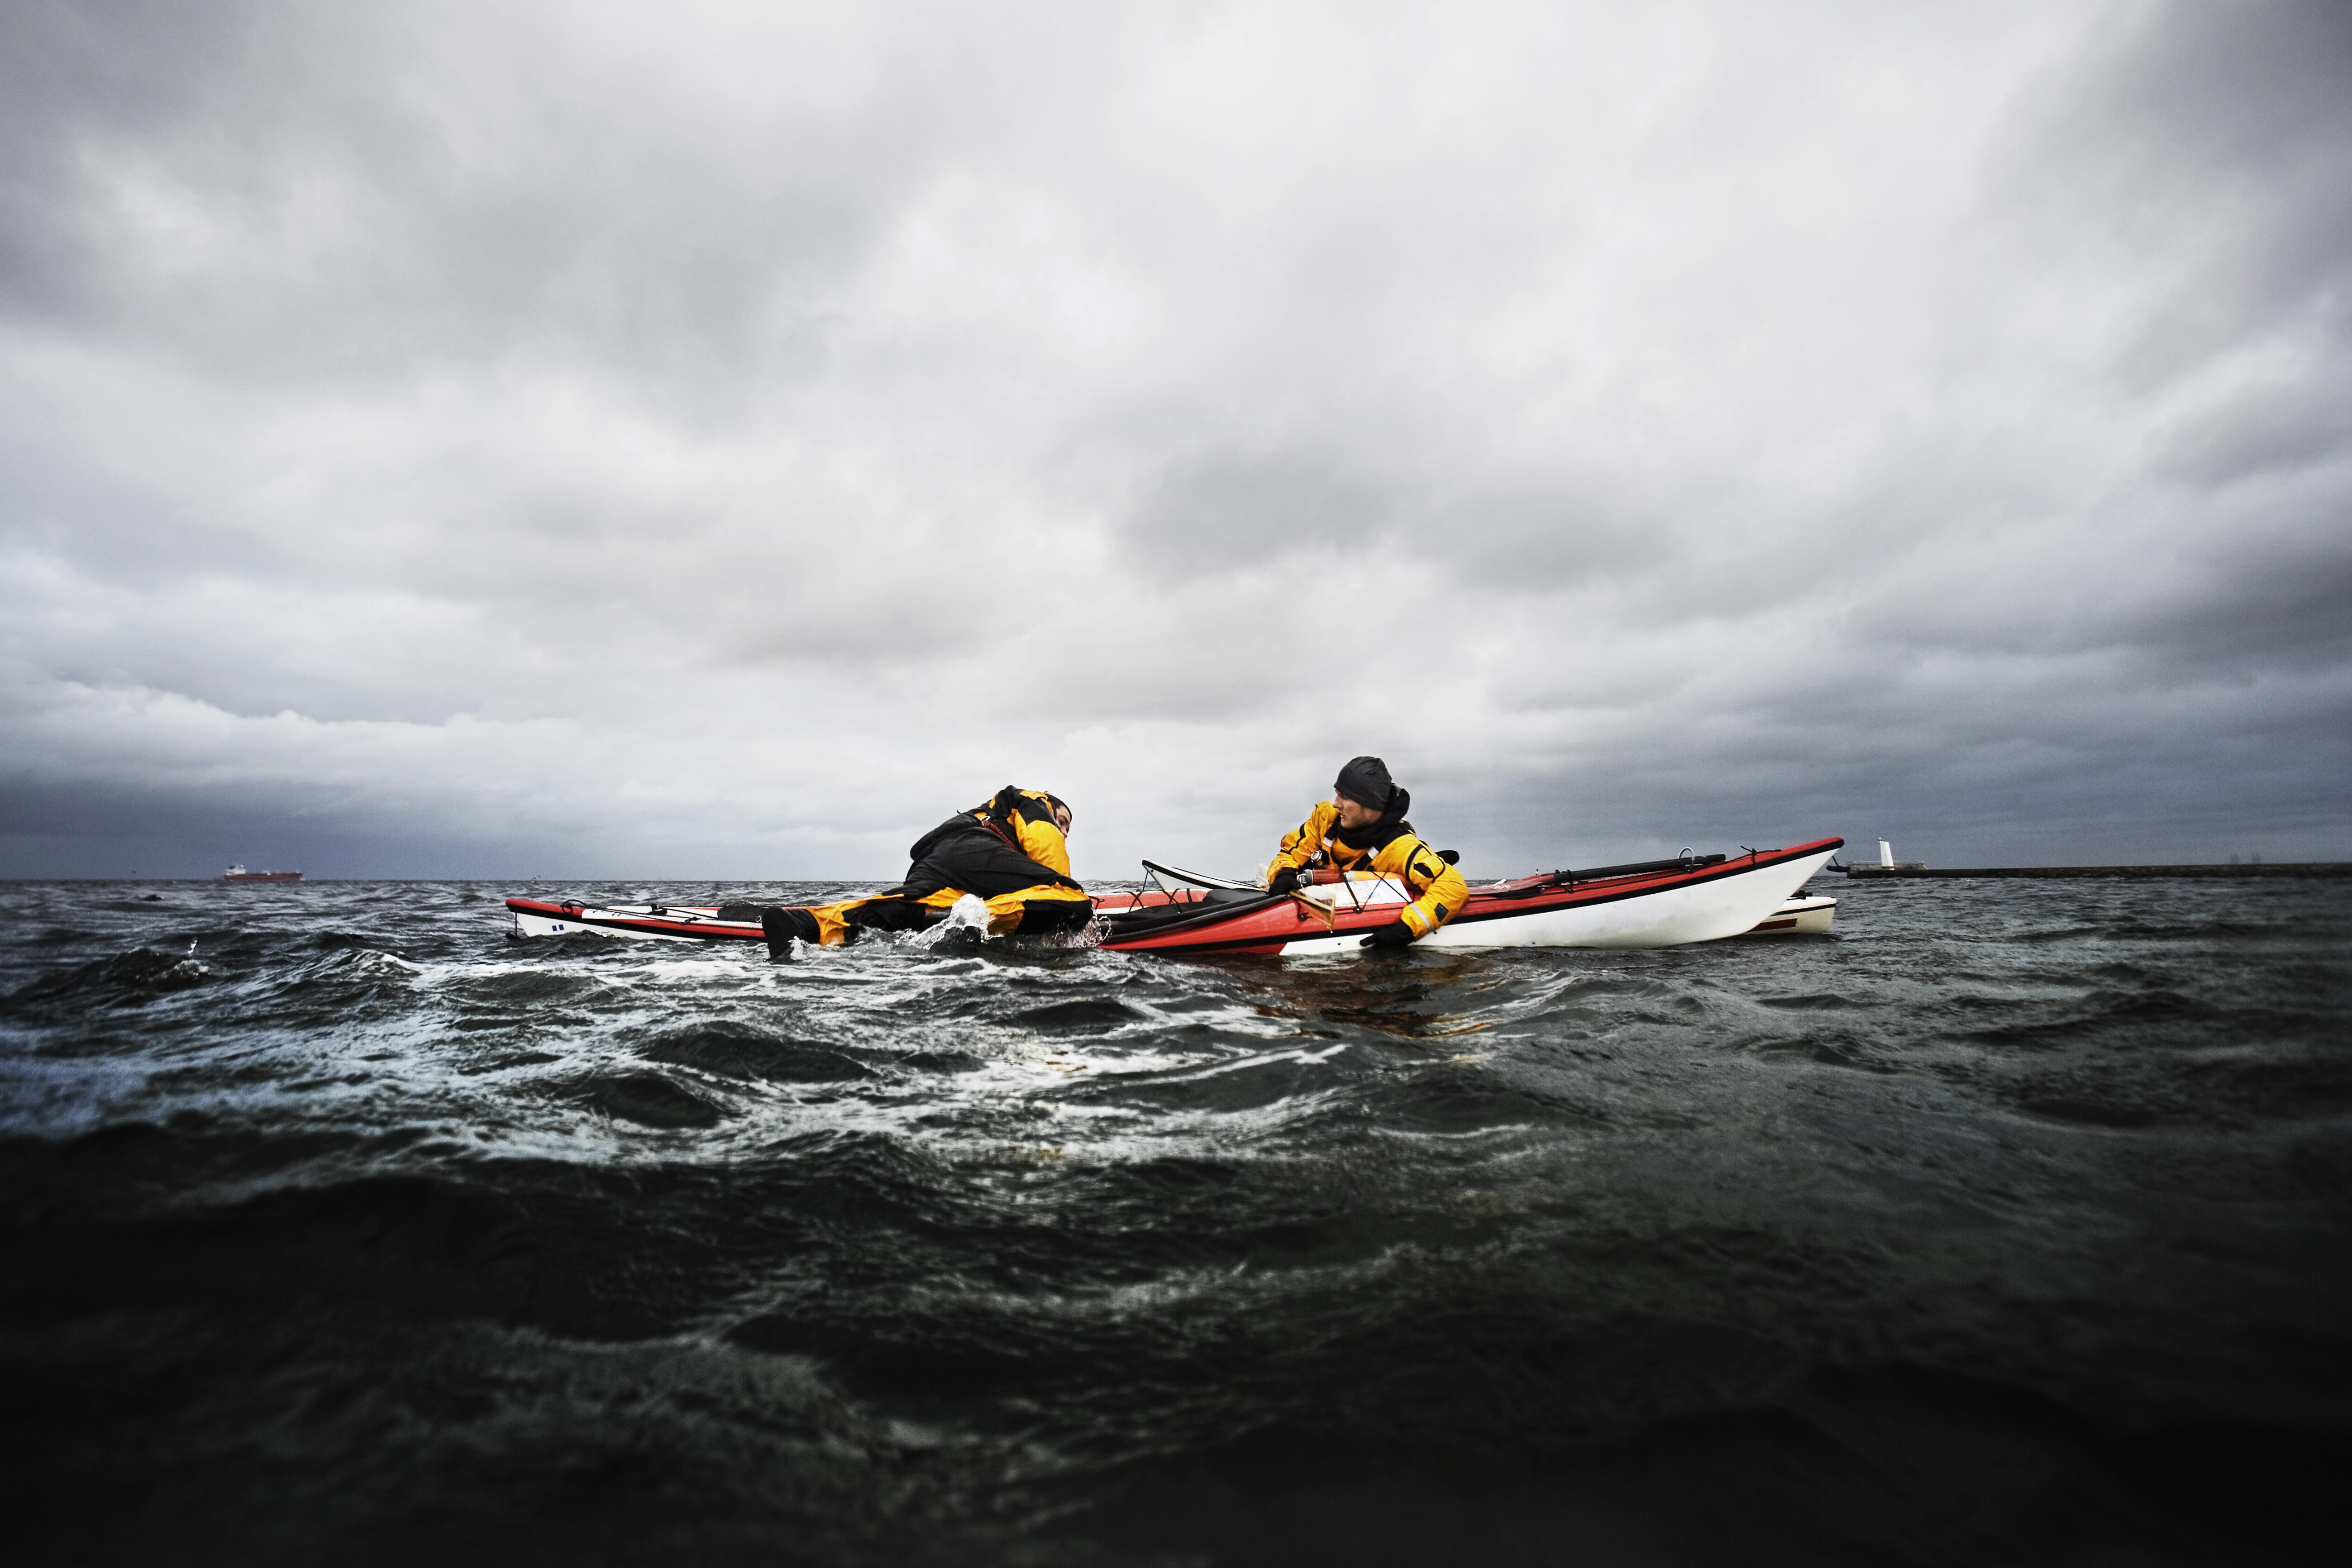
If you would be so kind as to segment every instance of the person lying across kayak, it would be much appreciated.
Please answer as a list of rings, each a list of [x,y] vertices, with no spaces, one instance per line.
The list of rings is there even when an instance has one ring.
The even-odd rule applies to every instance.
[[[987,904],[991,935],[1062,931],[1082,927],[1093,914],[1090,896],[1071,875],[1066,839],[1073,818],[1066,804],[1046,792],[1007,785],[983,805],[954,815],[909,847],[909,870],[901,885],[877,894],[823,906],[767,908],[761,916],[772,956],[788,956],[792,938],[827,946],[852,942],[865,931],[917,931],[936,923],[967,892]]]
[[[1411,801],[1410,793],[1394,784],[1381,759],[1367,755],[1355,757],[1341,769],[1335,783],[1335,798],[1317,805],[1298,828],[1285,837],[1279,852],[1267,868],[1266,887],[1274,892],[1291,892],[1301,884],[1303,869],[1327,865],[1343,871],[1376,871],[1403,884],[1414,896],[1394,922],[1365,938],[1365,947],[1402,948],[1443,925],[1463,908],[1467,886],[1456,868],[1420,838],[1405,817]]]

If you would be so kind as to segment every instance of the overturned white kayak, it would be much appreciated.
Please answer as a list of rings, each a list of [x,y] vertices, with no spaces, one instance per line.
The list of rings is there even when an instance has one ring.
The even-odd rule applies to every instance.
[[[1838,901],[1832,897],[1799,895],[1790,899],[1744,935],[1816,935],[1829,933]]]

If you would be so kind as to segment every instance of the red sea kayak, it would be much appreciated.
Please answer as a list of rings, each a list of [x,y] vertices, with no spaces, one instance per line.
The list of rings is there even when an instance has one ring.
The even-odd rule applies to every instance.
[[[1582,872],[1565,870],[1472,887],[1464,908],[1447,923],[1415,944],[1417,948],[1650,947],[1713,940],[1751,932],[1772,917],[1844,842],[1835,837],[1783,849],[1654,862]],[[1371,932],[1393,921],[1411,896],[1402,885],[1382,878],[1345,878],[1327,870],[1297,894],[1273,895],[1253,889],[1183,889],[1105,896],[1096,900],[1098,918],[1108,926],[1100,945],[1113,951],[1316,954],[1354,950]]]

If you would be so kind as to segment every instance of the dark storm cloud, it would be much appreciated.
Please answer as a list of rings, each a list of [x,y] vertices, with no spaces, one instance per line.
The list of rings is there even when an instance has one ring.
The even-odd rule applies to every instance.
[[[2352,110],[2343,6],[1990,5],[1953,16],[1827,1],[1764,9],[1693,0],[1633,11],[1167,5],[1106,12],[686,5],[658,21],[615,5],[22,5],[0,23],[0,691],[17,869],[313,823],[322,866],[520,869],[497,846],[616,872],[887,874],[910,830],[1013,778],[1081,800],[1080,869],[1116,875],[1140,851],[1242,866],[1359,751],[1386,754],[1433,829],[1491,870],[1706,843],[1889,833],[1930,859],[2345,854],[2352,577]]]
[[[566,28],[566,7],[335,7],[259,3],[151,6],[33,5],[11,29],[7,120],[9,305],[101,335],[136,334],[217,374],[341,380],[541,355],[659,377],[671,396],[740,379],[755,353],[770,372],[821,354],[821,324],[798,313],[862,256],[899,203],[934,127],[915,112],[953,60],[886,39],[887,62],[864,59],[865,42],[830,18],[786,13],[743,45],[751,59],[709,62],[734,112],[708,119],[659,38],[632,49],[593,8]],[[831,104],[805,89],[813,56],[884,73],[882,89]],[[748,89],[724,68],[756,70],[764,58],[780,90]]]
[[[2292,473],[2342,458],[2352,445],[2352,380],[2340,374],[2323,384],[2294,383],[2251,387],[2218,407],[2184,420],[2179,426],[2160,436],[2153,464],[2156,473],[2212,490],[2263,476]]]
[[[2246,6],[2162,5],[2109,57],[2056,84],[2041,120],[2024,123],[2033,142],[2017,154],[2021,165],[2036,153],[2048,160],[2048,177],[2027,185],[2044,203],[2071,207],[2073,224],[2105,230],[2117,244],[2158,246],[2198,262],[2118,365],[2141,382],[2179,374],[2257,333],[2305,317],[2340,352],[2352,335],[2352,299],[2341,288],[2352,268],[2352,10],[2321,0]]]

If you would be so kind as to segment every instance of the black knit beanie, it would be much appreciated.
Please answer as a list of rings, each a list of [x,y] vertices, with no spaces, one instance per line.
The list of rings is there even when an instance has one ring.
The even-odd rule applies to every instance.
[[[1383,761],[1376,756],[1361,755],[1352,759],[1339,771],[1334,785],[1337,794],[1377,811],[1385,811],[1392,802],[1395,787]]]

